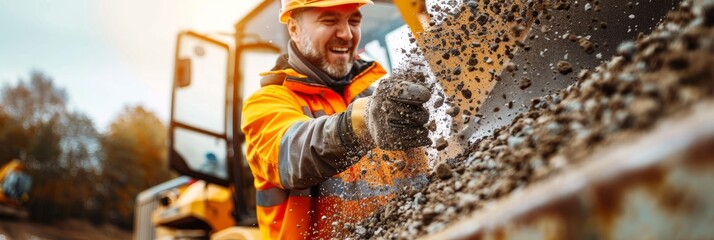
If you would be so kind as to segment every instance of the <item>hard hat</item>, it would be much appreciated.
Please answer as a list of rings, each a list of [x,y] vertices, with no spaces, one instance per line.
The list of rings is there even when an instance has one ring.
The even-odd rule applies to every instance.
[[[299,8],[312,7],[329,7],[348,4],[358,4],[361,6],[365,4],[373,4],[372,0],[281,0],[281,8],[279,17],[279,21],[284,24],[287,23],[290,16],[291,11]]]

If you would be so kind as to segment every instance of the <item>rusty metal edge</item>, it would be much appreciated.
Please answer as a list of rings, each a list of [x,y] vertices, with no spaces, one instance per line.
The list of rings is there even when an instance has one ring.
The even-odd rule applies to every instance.
[[[636,137],[628,144],[622,144],[600,149],[593,154],[581,165],[565,171],[562,175],[534,184],[520,192],[515,192],[507,197],[473,213],[470,217],[452,224],[440,232],[423,238],[424,239],[463,239],[502,238],[510,226],[536,219],[545,219],[555,215],[572,216],[575,203],[579,199],[593,197],[586,190],[593,187],[606,186],[613,188],[623,188],[612,184],[613,179],[647,178],[642,173],[654,167],[685,165],[686,158],[671,157],[675,155],[695,151],[698,143],[714,143],[714,100],[708,100],[693,106],[689,114],[667,119],[659,123],[648,133]],[[566,232],[577,226],[570,226],[566,223]],[[714,168],[705,169],[714,175]],[[610,192],[615,189],[605,189]],[[663,171],[668,171],[666,167]]]

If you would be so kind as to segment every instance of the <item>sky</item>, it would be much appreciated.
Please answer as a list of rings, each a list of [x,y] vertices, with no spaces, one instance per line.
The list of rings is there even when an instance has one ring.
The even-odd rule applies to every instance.
[[[98,130],[106,131],[110,123],[126,106],[141,105],[155,113],[164,123],[168,123],[170,108],[170,96],[176,35],[182,30],[193,30],[200,33],[213,32],[232,32],[234,23],[258,4],[258,0],[123,0],[118,1],[102,0],[64,0],[60,1],[42,0],[0,0],[0,86],[15,85],[19,79],[29,80],[31,70],[37,70],[52,78],[55,84],[66,91],[69,98],[68,105],[71,111],[81,112],[92,118]]]

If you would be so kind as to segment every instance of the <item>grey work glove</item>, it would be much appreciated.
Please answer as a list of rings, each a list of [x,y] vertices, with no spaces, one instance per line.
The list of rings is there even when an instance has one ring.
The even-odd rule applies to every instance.
[[[385,150],[405,150],[417,147],[430,145],[431,141],[428,137],[428,131],[425,125],[429,119],[429,112],[422,106],[431,96],[431,91],[422,84],[390,77],[381,82],[371,97],[356,100],[351,107],[351,120],[355,135],[360,139],[363,144],[371,144]]]

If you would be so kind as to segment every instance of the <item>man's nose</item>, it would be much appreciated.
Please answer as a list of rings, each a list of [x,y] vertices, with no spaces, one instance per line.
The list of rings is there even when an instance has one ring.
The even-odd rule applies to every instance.
[[[343,24],[339,24],[336,34],[336,38],[337,37],[341,39],[346,40],[348,41],[352,39],[353,37],[349,23],[341,23]]]

